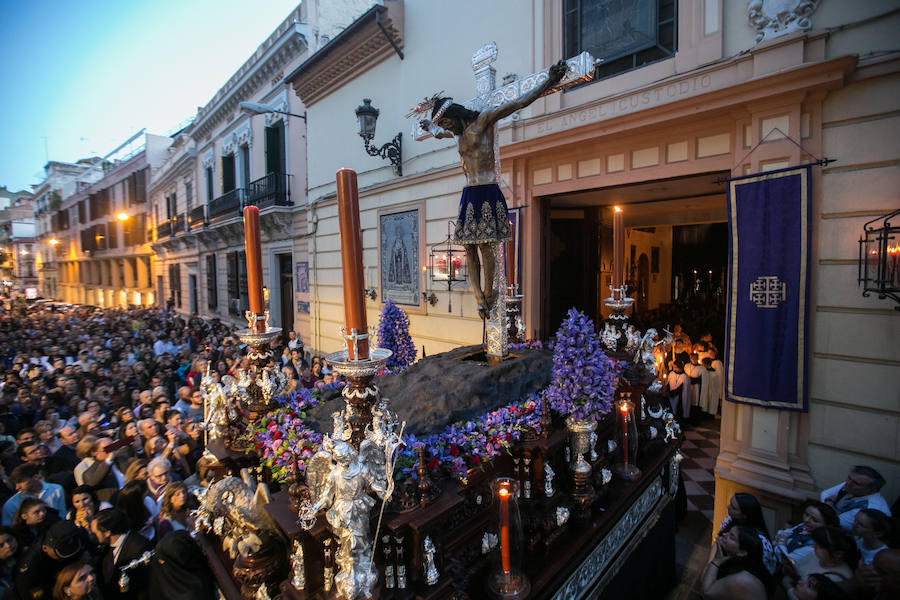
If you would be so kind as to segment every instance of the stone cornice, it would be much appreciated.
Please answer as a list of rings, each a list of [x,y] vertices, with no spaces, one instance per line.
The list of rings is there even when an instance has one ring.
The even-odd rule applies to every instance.
[[[384,5],[375,5],[347,27],[285,78],[305,105],[309,107],[346,83],[397,52],[391,42],[402,50],[403,44],[403,0],[385,0]]]
[[[179,155],[169,164],[168,160],[162,167],[160,167],[152,178],[152,182],[148,186],[148,193],[152,195],[161,188],[167,187],[170,183],[187,173],[191,172],[194,166],[197,153],[195,148],[189,148]]]
[[[262,57],[255,56],[243,66],[206,106],[199,110],[190,135],[200,143],[208,138],[217,126],[230,120],[230,116],[238,110],[239,102],[253,100],[261,88],[268,86],[283,68],[307,49],[307,41],[301,30],[302,25],[294,23],[279,33],[279,37],[267,47]]]

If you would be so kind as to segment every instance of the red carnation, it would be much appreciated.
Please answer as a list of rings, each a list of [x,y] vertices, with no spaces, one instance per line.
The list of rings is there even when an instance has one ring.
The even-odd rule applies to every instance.
[[[479,455],[474,455],[472,458],[472,462],[475,466],[476,465],[480,464],[481,460]]]
[[[455,445],[451,444],[449,453],[450,452],[451,456],[455,457],[459,455],[460,451],[459,448]]]
[[[426,464],[429,470],[433,470],[437,468],[439,464],[439,461],[437,457],[432,457],[430,461]]]

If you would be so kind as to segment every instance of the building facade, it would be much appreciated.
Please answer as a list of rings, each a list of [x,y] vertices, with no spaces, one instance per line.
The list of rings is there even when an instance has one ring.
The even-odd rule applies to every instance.
[[[33,193],[26,191],[12,192],[5,187],[0,187],[0,294],[7,296],[36,296],[38,279],[35,257],[35,223],[33,209]]]
[[[61,206],[55,217],[58,227],[55,248],[60,293],[58,299],[66,302],[116,308],[153,305],[156,301],[152,278],[154,259],[150,245],[147,186],[153,173],[163,161],[172,142],[171,138],[142,132],[129,139],[105,158],[80,174],[64,188]]]
[[[349,0],[341,2],[303,2],[287,17],[204,107],[200,108],[192,124],[176,140],[171,156],[151,182],[151,210],[154,226],[153,248],[157,257],[155,277],[161,304],[170,303],[177,312],[218,318],[242,327],[248,303],[242,208],[253,205],[260,209],[264,283],[269,290],[270,325],[295,330],[306,340],[310,330],[308,289],[306,283],[308,270],[306,197],[306,109],[282,78],[354,19],[367,3]],[[249,111],[239,108],[243,101],[269,106],[273,111]]]
[[[844,479],[850,465],[869,464],[885,474],[889,501],[900,495],[900,401],[896,384],[900,378],[900,317],[888,301],[862,297],[856,283],[857,240],[866,221],[896,209],[898,100],[900,61],[892,38],[900,23],[896,3],[787,2],[788,8],[777,14],[765,2],[741,3],[718,0],[650,0],[629,5],[634,12],[599,15],[588,1],[545,0],[526,5],[516,2],[434,4],[422,1],[385,0],[368,11],[287,77],[308,114],[310,346],[321,352],[336,351],[343,317],[341,268],[334,175],[343,166],[358,171],[366,279],[378,299],[368,301],[369,321],[374,323],[385,298],[394,297],[409,314],[414,342],[431,353],[482,341],[482,327],[469,286],[436,282],[429,268],[430,249],[444,242],[465,181],[453,140],[415,140],[415,127],[403,116],[423,98],[442,90],[462,102],[477,95],[474,68],[495,70],[496,86],[515,81],[584,50],[604,60],[594,82],[540,99],[500,125],[501,185],[520,231],[515,253],[525,321],[530,336],[548,338],[559,324],[559,312],[576,303],[598,317],[610,273],[610,212],[614,204],[624,205],[638,272],[644,247],[658,247],[658,262],[672,261],[673,231],[685,225],[720,225],[728,221],[724,178],[802,164],[824,156],[838,161],[813,173],[810,326],[807,354],[811,386],[808,412],[782,411],[728,403],[723,406],[721,451],[716,466],[716,526],[733,492],[750,490],[762,500],[770,526],[781,525],[804,499]],[[374,146],[402,132],[402,178],[387,162],[368,156],[357,134],[353,110],[365,97],[381,110]],[[657,305],[673,290],[687,289],[676,272],[649,268],[645,303]],[[404,243],[405,273],[391,272],[396,241]],[[473,53],[494,40],[500,55],[473,57]]]

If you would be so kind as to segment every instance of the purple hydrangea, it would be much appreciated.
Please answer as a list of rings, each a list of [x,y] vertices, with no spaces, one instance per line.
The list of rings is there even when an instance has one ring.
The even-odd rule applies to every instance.
[[[392,372],[401,371],[416,361],[417,351],[409,333],[409,320],[405,312],[388,299],[385,304],[381,314],[377,331],[378,346],[392,351],[392,355],[386,364],[386,368]]]
[[[597,419],[611,410],[618,372],[615,363],[602,352],[599,338],[595,332],[593,322],[583,313],[572,308],[553,339],[553,364],[550,384],[544,393],[552,409],[563,416],[570,416],[576,420]]]

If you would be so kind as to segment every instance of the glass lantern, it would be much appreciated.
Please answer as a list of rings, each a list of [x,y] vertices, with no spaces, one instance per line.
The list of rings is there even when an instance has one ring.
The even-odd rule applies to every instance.
[[[522,569],[522,561],[525,545],[524,532],[522,527],[517,499],[519,483],[513,478],[497,478],[492,484],[493,497],[498,517],[498,547],[494,554],[499,560],[492,567],[488,580],[489,589],[494,596],[506,600],[523,599],[530,593],[530,584]]]
[[[638,446],[638,434],[634,411],[634,405],[630,400],[630,394],[626,394],[616,405],[617,424],[616,428],[621,462],[613,466],[612,471],[618,478],[626,480],[633,480],[641,476],[641,470],[635,465]]]

